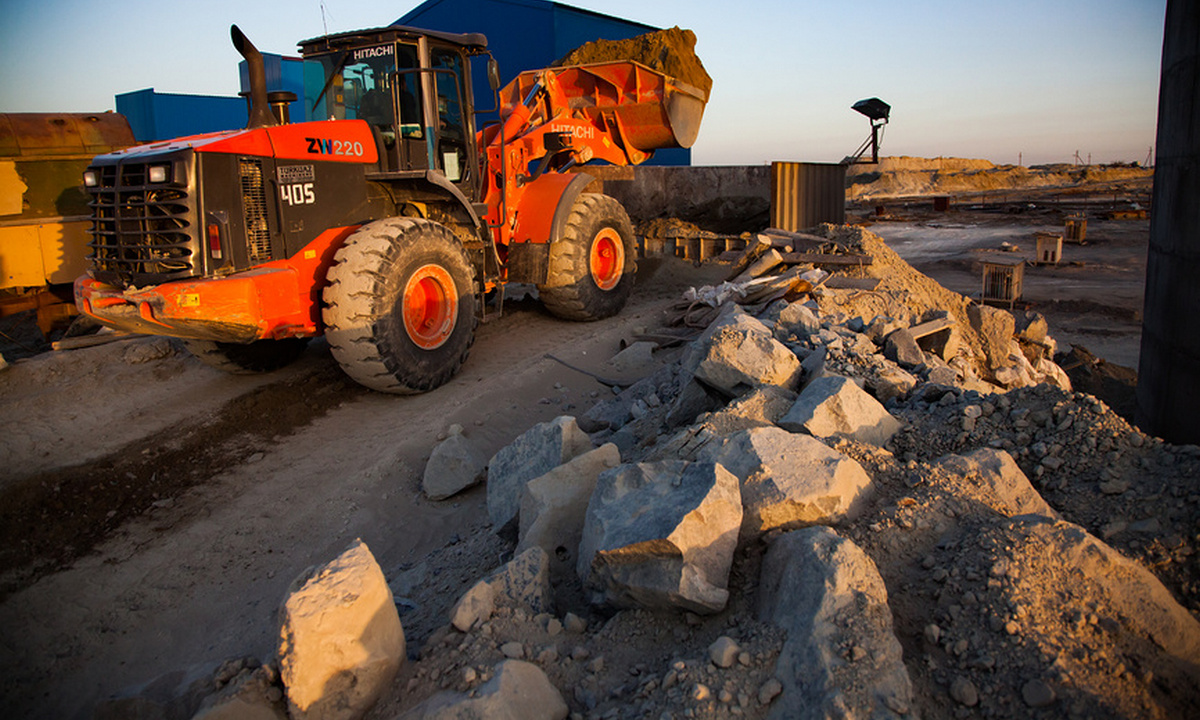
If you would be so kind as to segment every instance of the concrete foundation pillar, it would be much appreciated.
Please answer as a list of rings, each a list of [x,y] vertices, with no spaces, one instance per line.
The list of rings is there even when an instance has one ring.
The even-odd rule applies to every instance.
[[[1136,421],[1141,430],[1174,443],[1200,443],[1200,3],[1193,0],[1167,0],[1157,131],[1157,148],[1138,381]]]

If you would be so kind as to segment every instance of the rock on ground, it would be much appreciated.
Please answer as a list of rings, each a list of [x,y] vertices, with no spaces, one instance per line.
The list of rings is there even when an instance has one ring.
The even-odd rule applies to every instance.
[[[882,447],[904,424],[889,414],[883,406],[848,378],[842,376],[818,377],[806,386],[793,406],[779,422],[780,427],[793,432],[805,432],[820,438],[843,436],[862,442]]]
[[[619,466],[622,460],[616,446],[610,443],[574,458],[542,476],[529,481],[523,492],[519,520],[518,554],[531,547],[540,547],[546,552],[555,566],[556,575],[565,569],[573,569],[588,505],[600,472]]]
[[[568,707],[558,690],[554,687],[541,669],[532,663],[509,659],[495,665],[493,678],[471,693],[442,692],[403,714],[398,720],[475,720],[485,718],[489,720],[561,720],[568,716]]]
[[[365,544],[357,539],[342,555],[327,564],[297,578],[282,606],[279,650],[280,672],[285,686],[290,716],[295,720],[355,720],[369,709],[391,682],[405,656],[405,636],[390,590],[379,566]]]
[[[498,533],[516,521],[519,511],[521,494],[526,483],[577,456],[592,449],[592,441],[578,426],[573,417],[563,416],[535,426],[496,453],[488,463],[487,484],[488,514],[494,528]]]
[[[843,518],[870,483],[870,478],[858,463],[810,436],[792,433],[777,427],[752,428],[738,433],[719,445],[710,445],[701,452],[699,459],[720,464],[740,479],[743,514],[741,535],[743,541],[774,529],[792,529],[806,525],[833,523]]]
[[[534,546],[523,551],[512,560],[476,583],[462,595],[450,613],[450,623],[459,630],[465,632],[489,619],[497,608],[522,609],[535,614],[550,610],[551,596],[548,555],[542,548]]]
[[[737,478],[719,465],[678,461],[622,465],[601,475],[588,507],[577,568],[580,579],[593,593],[593,602],[622,607],[683,608],[706,614],[722,610],[728,599],[727,583],[742,517],[741,501]]]
[[[422,481],[422,489],[426,496],[434,500],[441,500],[450,497],[480,481],[486,468],[485,460],[480,457],[470,442],[463,434],[463,426],[455,424],[450,427],[448,437],[434,448],[424,470]]]
[[[949,455],[940,459],[937,464],[947,471],[958,475],[983,490],[982,496],[994,503],[994,509],[1008,516],[1036,514],[1057,518],[1057,514],[1034,488],[1020,468],[1007,452],[991,448],[982,448],[963,455]]]
[[[912,684],[902,659],[902,649],[893,631],[887,591],[873,561],[856,545],[827,527],[812,527],[783,534],[772,542],[762,564],[758,616],[785,629],[788,637],[775,668],[784,690],[772,708],[770,717],[791,719],[839,717],[885,718],[906,716],[912,708]]]

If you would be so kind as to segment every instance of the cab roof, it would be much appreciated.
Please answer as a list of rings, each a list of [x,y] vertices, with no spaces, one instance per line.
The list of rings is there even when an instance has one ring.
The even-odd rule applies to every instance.
[[[298,43],[302,55],[308,55],[400,40],[415,40],[422,36],[461,46],[471,53],[487,51],[487,37],[481,33],[453,33],[396,25],[380,28],[352,31],[321,36]]]

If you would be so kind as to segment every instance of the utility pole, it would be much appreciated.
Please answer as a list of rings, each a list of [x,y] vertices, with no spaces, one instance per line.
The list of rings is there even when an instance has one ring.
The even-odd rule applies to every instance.
[[[1200,4],[1191,0],[1167,0],[1159,100],[1155,167],[1137,394],[1136,424],[1144,431],[1177,444],[1200,444],[1200,322],[1200,287],[1195,280],[1200,274],[1200,185],[1200,134],[1193,130],[1200,125],[1200,96],[1193,91],[1200,83]]]

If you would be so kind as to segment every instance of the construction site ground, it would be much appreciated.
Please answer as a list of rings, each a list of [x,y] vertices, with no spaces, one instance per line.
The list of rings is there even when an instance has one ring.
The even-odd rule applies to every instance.
[[[663,312],[688,287],[719,282],[727,268],[666,259],[643,261],[632,301],[621,315],[595,324],[556,321],[531,299],[508,299],[501,319],[482,325],[471,356],[459,377],[433,393],[399,398],[365,391],[342,375],[323,341],[313,342],[299,363],[269,376],[228,376],[206,367],[163,339],[139,338],[18,360],[0,374],[0,617],[0,701],[12,717],[87,717],[95,701],[166,672],[248,654],[268,660],[276,647],[276,610],[293,578],[309,566],[328,561],[359,536],[366,541],[390,580],[432,556],[438,567],[406,597],[428,621],[405,623],[410,643],[417,649],[439,623],[433,618],[469,584],[500,563],[504,548],[480,534],[488,519],[482,486],[443,502],[427,501],[420,492],[421,472],[432,448],[454,422],[488,456],[539,421],[583,412],[612,389],[546,355],[602,374],[613,372],[604,363],[638,332],[656,328]],[[1024,302],[1049,318],[1051,334],[1063,345],[1078,343],[1121,365],[1136,365],[1148,220],[1099,220],[1105,200],[1054,198],[1043,194],[986,203],[955,203],[949,212],[934,212],[927,199],[872,201],[851,212],[850,220],[864,220],[918,269],[964,295],[979,292],[979,259],[1032,255],[1034,231],[1059,231],[1067,213],[1089,210],[1087,246],[1065,245],[1061,264],[1026,268]],[[998,250],[1004,241],[1021,247],[1015,254]]]

